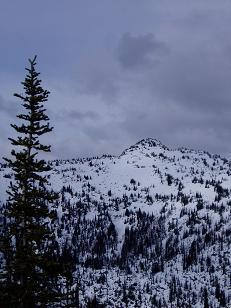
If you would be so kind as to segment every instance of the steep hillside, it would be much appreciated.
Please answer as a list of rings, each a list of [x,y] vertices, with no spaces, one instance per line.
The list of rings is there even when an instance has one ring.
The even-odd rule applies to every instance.
[[[52,161],[53,170],[47,175],[53,189],[60,192],[60,199],[57,205],[58,219],[52,222],[56,228],[56,242],[53,247],[65,253],[76,265],[76,279],[74,287],[79,290],[80,300],[84,308],[90,298],[106,307],[229,307],[231,303],[231,211],[231,162],[217,155],[211,155],[207,152],[185,149],[171,150],[154,139],[148,138],[137,143],[124,151],[119,157],[109,156],[95,158]],[[0,173],[1,180],[0,187],[2,205],[6,199],[6,188],[13,175],[6,166],[2,166]]]

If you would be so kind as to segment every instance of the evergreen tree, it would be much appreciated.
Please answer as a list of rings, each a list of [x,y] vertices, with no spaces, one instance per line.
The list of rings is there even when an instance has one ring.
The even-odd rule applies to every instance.
[[[204,308],[209,308],[209,307],[208,292],[206,286],[204,289],[203,296]]]
[[[50,219],[54,218],[55,212],[51,207],[58,195],[47,189],[48,180],[44,173],[52,169],[44,160],[37,157],[40,152],[49,152],[51,147],[40,143],[40,136],[50,132],[54,129],[49,125],[49,118],[45,113],[44,103],[48,100],[49,92],[41,87],[41,81],[38,73],[35,68],[36,64],[36,55],[33,60],[29,59],[30,64],[25,79],[22,83],[24,90],[24,94],[13,94],[22,101],[25,112],[17,116],[21,121],[21,125],[11,124],[19,136],[15,139],[9,138],[14,148],[11,153],[12,158],[4,158],[14,173],[14,179],[11,183],[7,192],[9,196],[5,213],[6,221],[6,229],[4,233],[2,244],[2,250],[4,254],[5,264],[5,279],[2,280],[0,295],[0,307],[27,307],[46,306],[58,299],[60,294],[58,290],[58,282],[61,272],[61,268],[55,258],[55,253],[51,248],[53,237],[51,228]]]

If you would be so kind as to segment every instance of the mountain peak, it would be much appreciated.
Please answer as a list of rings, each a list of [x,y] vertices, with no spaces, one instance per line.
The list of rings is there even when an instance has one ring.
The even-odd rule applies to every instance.
[[[148,138],[143,139],[139,141],[135,144],[135,146],[140,145],[144,146],[145,147],[158,147],[156,146],[163,148],[163,149],[167,149],[167,147],[161,143],[162,142],[157,139],[148,137]]]
[[[154,138],[149,138],[151,137],[147,138],[146,138],[139,141],[125,150],[121,155],[125,155],[126,153],[135,151],[136,150],[149,150],[156,147],[160,148],[164,150],[168,150],[167,146],[163,145],[160,141]]]

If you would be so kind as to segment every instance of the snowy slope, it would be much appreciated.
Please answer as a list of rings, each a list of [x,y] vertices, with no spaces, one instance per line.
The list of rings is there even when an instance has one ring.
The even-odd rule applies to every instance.
[[[231,163],[227,159],[201,151],[196,151],[183,148],[172,150],[163,145],[158,140],[147,138],[126,149],[119,157],[109,156],[94,158],[52,161],[53,170],[48,174],[52,189],[60,192],[60,201],[57,205],[58,221],[57,241],[60,246],[70,250],[76,262],[76,277],[79,285],[81,302],[86,303],[89,297],[96,295],[98,301],[108,307],[204,307],[208,301],[210,307],[228,307],[231,302],[231,272],[230,268],[231,254],[230,246],[231,242]],[[1,180],[0,187],[2,203],[6,200],[6,189],[12,176],[10,170],[3,166],[0,171]]]

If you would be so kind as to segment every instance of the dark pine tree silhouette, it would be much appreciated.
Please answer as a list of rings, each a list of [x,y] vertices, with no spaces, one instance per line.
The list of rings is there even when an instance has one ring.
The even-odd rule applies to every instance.
[[[14,173],[14,179],[10,184],[8,191],[9,198],[8,199],[5,213],[6,221],[6,226],[2,243],[2,250],[4,254],[5,264],[5,278],[2,283],[0,294],[0,307],[33,307],[40,306],[45,307],[59,298],[58,283],[61,273],[61,267],[56,260],[55,256],[51,247],[53,239],[52,231],[49,219],[54,218],[55,212],[52,205],[57,198],[57,194],[47,189],[48,180],[44,173],[51,169],[49,165],[42,159],[37,158],[40,152],[49,152],[51,147],[40,143],[40,136],[50,132],[54,129],[49,125],[49,118],[45,113],[44,103],[48,100],[49,92],[41,87],[41,81],[38,73],[35,68],[36,64],[36,56],[31,60],[29,58],[29,68],[26,68],[27,72],[25,79],[22,83],[24,90],[24,94],[13,94],[22,101],[25,112],[17,116],[21,121],[21,125],[11,124],[19,136],[15,139],[9,138],[14,148],[11,153],[12,158],[4,158]]]

